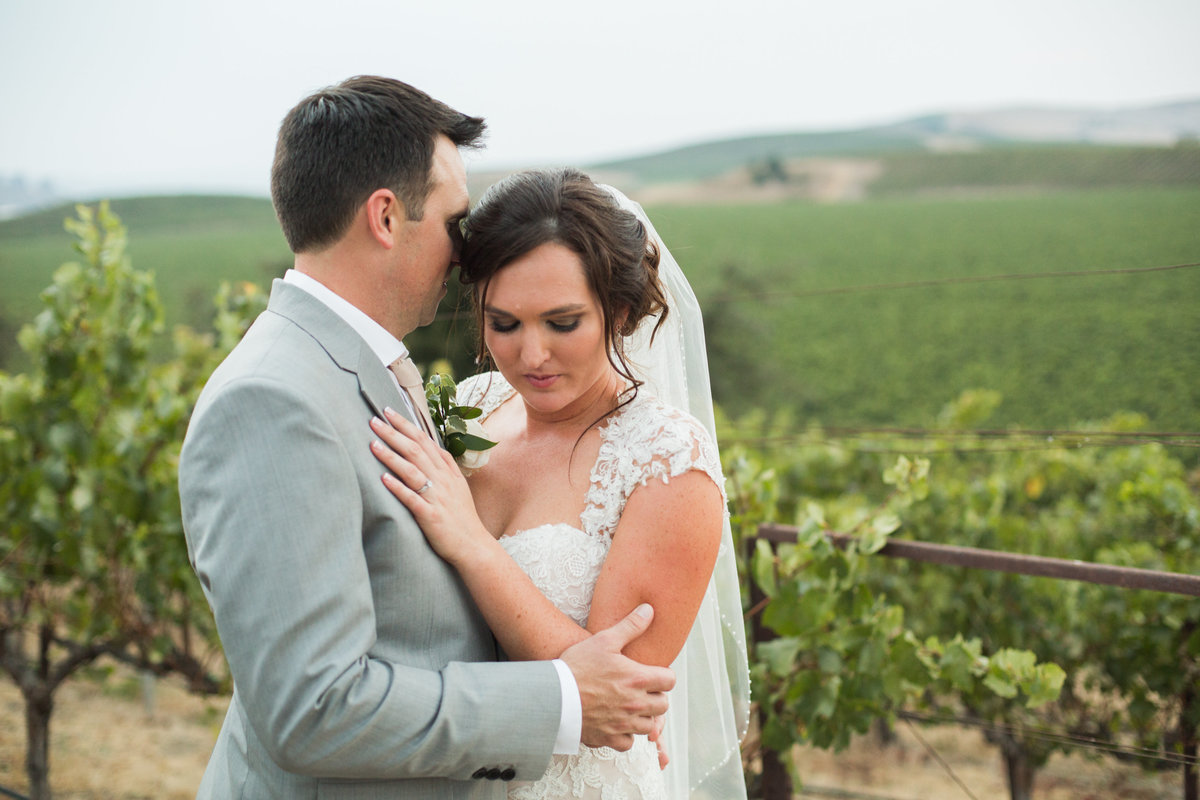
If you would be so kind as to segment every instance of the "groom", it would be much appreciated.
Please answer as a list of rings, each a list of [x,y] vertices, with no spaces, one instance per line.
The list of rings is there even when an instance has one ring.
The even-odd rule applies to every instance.
[[[207,383],[193,414],[178,471],[190,558],[213,610],[234,682],[233,698],[199,791],[199,798],[500,798],[505,781],[538,779],[553,752],[574,752],[581,742],[625,749],[665,711],[670,670],[641,666],[619,654],[649,624],[648,608],[571,648],[556,662],[499,663],[494,640],[456,573],[433,553],[406,509],[383,487],[367,420],[391,406],[415,419],[418,411],[387,367],[407,354],[401,338],[432,320],[459,252],[459,222],[469,210],[464,168],[457,148],[477,144],[485,125],[400,82],[361,76],[307,97],[288,114],[281,127],[272,174],[272,196],[281,225],[295,257],[295,268],[273,286],[269,306]]]

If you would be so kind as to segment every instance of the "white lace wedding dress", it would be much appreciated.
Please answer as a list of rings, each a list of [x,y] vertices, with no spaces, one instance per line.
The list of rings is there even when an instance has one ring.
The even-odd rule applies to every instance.
[[[587,623],[593,590],[627,499],[636,488],[652,480],[668,481],[693,469],[706,473],[724,494],[724,481],[715,444],[696,420],[643,392],[600,425],[601,447],[590,474],[590,484],[578,527],[562,523],[548,524],[501,537],[502,546],[557,608],[584,627]],[[509,800],[565,800],[572,798],[603,800],[665,800],[667,794],[654,743],[638,736],[630,752],[582,746],[578,756],[554,756],[543,778],[533,783],[511,783]],[[515,392],[498,372],[466,379],[458,388],[458,403],[480,406],[485,419]]]

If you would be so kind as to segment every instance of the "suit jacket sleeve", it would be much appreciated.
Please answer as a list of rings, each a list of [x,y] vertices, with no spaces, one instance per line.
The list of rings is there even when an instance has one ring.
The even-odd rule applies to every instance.
[[[229,381],[196,409],[180,462],[180,490],[191,558],[213,609],[239,699],[251,725],[271,756],[283,769],[309,775],[360,778],[444,777],[468,780],[481,764],[512,764],[520,780],[538,778],[548,761],[561,712],[558,680],[551,663],[450,663],[440,668],[421,668],[371,654],[377,639],[376,609],[363,540],[364,514],[378,514],[363,502],[364,468],[356,451],[360,441],[347,442],[326,408],[290,384],[258,375]],[[396,592],[422,592],[420,573],[416,570]],[[360,421],[369,437],[365,412]]]

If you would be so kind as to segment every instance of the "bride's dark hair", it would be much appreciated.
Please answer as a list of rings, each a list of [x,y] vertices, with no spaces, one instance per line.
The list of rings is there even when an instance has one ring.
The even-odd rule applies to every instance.
[[[483,314],[489,281],[505,266],[542,245],[553,242],[565,246],[580,258],[589,287],[602,309],[606,351],[614,369],[636,389],[640,384],[625,358],[624,341],[648,315],[660,314],[653,331],[657,333],[668,313],[665,294],[658,277],[659,251],[636,214],[620,207],[615,197],[579,170],[566,169],[532,170],[512,174],[489,188],[465,221],[460,273],[462,282],[474,286],[474,312],[477,328],[477,361],[486,363]]]

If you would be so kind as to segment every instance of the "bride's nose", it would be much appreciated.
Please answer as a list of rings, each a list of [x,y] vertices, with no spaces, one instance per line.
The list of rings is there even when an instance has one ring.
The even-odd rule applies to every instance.
[[[538,332],[529,331],[522,337],[520,355],[522,365],[526,370],[538,367],[545,363],[549,357],[549,352],[542,337]]]

